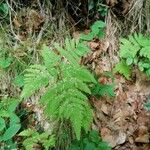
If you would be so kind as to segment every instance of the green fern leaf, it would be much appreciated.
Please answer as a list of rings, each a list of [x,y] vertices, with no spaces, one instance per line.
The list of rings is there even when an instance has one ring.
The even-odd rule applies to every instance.
[[[121,74],[125,76],[125,78],[129,79],[131,75],[131,67],[127,65],[125,61],[123,60],[121,61],[115,66],[114,70],[115,72],[119,72]]]
[[[86,54],[90,51],[89,47],[83,43],[79,43],[76,48],[75,52],[79,57],[80,55],[80,58]]]
[[[85,67],[81,67],[79,64],[80,57],[90,50],[83,44],[81,44],[79,40],[71,39],[73,40],[67,39],[65,41],[65,45],[63,48],[58,45],[60,44],[55,43],[54,46],[59,52],[59,55],[55,54],[54,51],[50,50],[45,46],[43,47],[42,54],[43,59],[44,63],[43,65],[34,65],[29,68],[25,76],[25,85],[22,93],[22,97],[24,98],[29,96],[38,90],[39,88],[47,86],[47,90],[41,97],[40,103],[45,106],[44,112],[48,117],[53,118],[69,120],[73,127],[75,133],[78,139],[80,138],[81,128],[87,131],[92,121],[92,111],[87,100],[88,99],[86,94],[91,94],[91,91],[88,85],[90,83],[96,83],[94,76]],[[61,60],[64,56],[67,60],[68,61]]]
[[[76,48],[76,44],[74,39],[71,40],[67,38],[65,40],[65,48],[68,53],[72,55],[71,56],[75,57],[73,58],[76,59],[77,62],[79,62],[80,58],[75,52]]]
[[[42,53],[42,59],[43,57],[44,64],[46,68],[49,72],[51,75],[55,76],[59,73],[58,72],[56,68],[59,63],[61,60],[60,56],[59,56],[54,53],[55,52],[50,49],[45,45],[43,45],[42,51],[41,55]]]
[[[0,117],[0,132],[6,127],[5,120],[4,119]]]
[[[150,39],[149,37],[144,36],[141,34],[134,34],[134,36],[139,45],[143,47],[148,46],[150,45],[149,43]]]
[[[80,140],[80,136],[82,124],[83,116],[81,110],[77,111],[76,108],[72,110],[71,115],[71,119],[70,117],[72,124],[72,125],[76,134],[76,138],[79,140]]]
[[[43,86],[43,87],[47,85],[52,78],[44,66],[38,65],[33,65],[28,69],[26,69],[25,79],[24,82],[25,82],[24,89],[23,89],[21,97],[24,98],[26,98],[32,95],[32,94]]]
[[[142,56],[149,59],[150,61],[150,43],[149,46],[147,46],[143,47],[140,51],[140,56]],[[150,41],[150,40],[149,39],[149,41]]]
[[[120,39],[121,44],[120,45],[120,57],[123,58],[129,58],[127,57],[135,58],[135,57],[137,53],[140,49],[141,48],[139,44],[138,45],[136,40],[134,40],[133,36],[131,39],[131,35],[129,39],[125,39],[125,38]]]
[[[89,105],[87,103],[86,106],[84,110],[84,114],[82,122],[83,129],[87,132],[89,131],[90,126],[93,121],[93,112]]]
[[[104,84],[97,83],[93,89],[92,92],[92,94],[99,97],[99,96],[103,96],[107,95],[111,97],[114,97],[115,96],[114,89],[115,85],[114,84],[106,85],[108,84],[102,85]]]
[[[79,66],[78,63],[74,57],[64,49],[61,47],[60,47],[58,43],[55,43],[54,46],[60,53],[62,57],[63,55],[66,59],[67,57],[67,59],[69,62],[70,63],[74,65],[75,66]]]
[[[83,67],[73,67],[69,65],[63,65],[62,68],[62,70],[64,74],[64,76],[70,78],[68,77],[73,77],[78,79],[84,82],[91,83],[89,82],[93,83],[96,83],[96,81],[94,77],[88,70]]]

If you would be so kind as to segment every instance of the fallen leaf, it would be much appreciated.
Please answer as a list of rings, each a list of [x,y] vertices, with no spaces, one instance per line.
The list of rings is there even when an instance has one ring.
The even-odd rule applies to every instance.
[[[109,115],[109,112],[106,104],[102,104],[101,109],[104,114]]]
[[[144,134],[146,135],[141,135],[141,136],[136,138],[135,141],[137,143],[149,143],[150,142],[149,139],[150,138],[149,134]]]
[[[94,50],[96,50],[98,48],[99,44],[99,43],[94,42],[90,42],[89,44],[91,49]]]
[[[106,0],[107,5],[109,5],[111,7],[115,6],[118,2],[117,0]]]
[[[16,17],[13,19],[13,22],[16,28],[20,28],[21,26],[20,22],[18,21]]]
[[[112,134],[111,136],[111,131],[107,128],[102,128],[101,131],[101,135],[103,140],[107,142],[110,147],[114,148],[115,147],[117,143],[115,138]]]

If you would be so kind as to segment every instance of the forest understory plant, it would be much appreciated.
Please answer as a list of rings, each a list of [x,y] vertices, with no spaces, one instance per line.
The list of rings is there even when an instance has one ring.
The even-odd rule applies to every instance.
[[[46,91],[41,98],[40,103],[44,105],[44,112],[48,117],[52,117],[58,119],[63,119],[67,120],[69,119],[76,135],[77,139],[81,139],[80,138],[81,127],[87,131],[89,128],[92,121],[92,110],[88,102],[87,94],[91,93],[90,89],[88,86],[89,83],[97,83],[93,75],[83,66],[79,66],[80,57],[84,55],[85,53],[89,51],[88,47],[82,43],[77,40],[73,39],[72,40],[66,39],[64,48],[60,47],[57,43],[53,46],[59,51],[59,55],[54,51],[50,49],[46,46],[43,47],[42,54],[44,64],[40,65],[40,64],[30,66],[30,68],[26,70],[25,79],[25,85],[22,94],[22,98],[26,98],[32,95],[36,91],[42,87],[46,87]]]
[[[33,150],[34,147],[38,147],[37,146],[38,143],[39,145],[38,144],[39,148],[45,148],[43,149],[48,150],[52,147],[54,147],[55,143],[55,139],[53,135],[50,135],[46,132],[41,133],[41,134],[39,133],[35,130],[29,128],[25,130],[23,130],[20,134],[19,132],[19,136],[24,137],[26,137],[24,141],[23,140],[23,144],[26,149],[27,150]]]
[[[0,148],[11,149],[15,148],[17,144],[18,143],[15,143],[13,139],[14,137],[20,129],[21,127],[20,119],[18,115],[17,117],[16,111],[15,113],[17,106],[18,108],[18,104],[20,103],[18,99],[10,98],[6,98],[8,99],[4,99],[0,100]]]
[[[114,72],[118,72],[124,76],[125,78],[130,79],[132,72],[133,69],[134,71],[134,68],[138,68],[141,72],[145,73],[149,78],[150,74],[150,37],[146,36],[145,36],[141,34],[134,33],[133,35],[129,35],[128,38],[121,38],[120,41],[120,48],[119,55],[121,59],[119,63],[116,66],[114,70],[116,71]]]

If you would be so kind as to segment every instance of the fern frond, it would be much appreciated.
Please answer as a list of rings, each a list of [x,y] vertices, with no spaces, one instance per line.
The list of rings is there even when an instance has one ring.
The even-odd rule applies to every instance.
[[[129,66],[125,63],[127,62],[123,60],[121,61],[115,66],[114,70],[115,72],[119,72],[121,74],[125,76],[125,78],[129,79],[131,75],[131,66]]]
[[[44,66],[38,65],[33,65],[28,69],[26,69],[27,74],[26,72],[25,77],[25,82],[24,80],[25,84],[24,89],[23,89],[21,97],[24,98],[26,98],[30,96],[36,91],[42,87],[46,86],[49,82],[49,80],[52,80],[52,78]]]
[[[141,47],[149,46],[150,45],[149,40],[150,42],[150,38],[143,35],[139,33],[140,34],[134,34],[134,37],[135,39]]]
[[[47,47],[46,45],[43,45],[42,52],[41,52],[44,64],[46,68],[49,72],[51,74],[56,76],[57,74],[57,70],[55,68],[60,62],[61,61],[61,57],[59,55],[55,54],[55,52]]]
[[[78,139],[79,139],[80,135],[81,127],[86,127],[85,129],[86,131],[88,126],[89,127],[90,122],[89,121],[92,117],[92,113],[91,109],[88,105],[87,101],[87,97],[81,92],[86,92],[86,91],[83,86],[82,88],[78,88],[78,86],[76,86],[76,79],[75,81],[73,77],[71,80],[66,78],[65,80],[61,81],[54,87],[50,89],[42,96],[41,101],[42,102],[47,103],[45,110],[45,113],[48,115],[55,116],[61,118],[69,119],[71,122],[74,128],[74,130]],[[90,117],[91,115],[91,118],[87,117],[87,110]],[[81,84],[85,84],[81,82],[83,81],[78,81],[81,86]],[[84,123],[85,121],[86,125],[84,125]],[[84,118],[84,122],[83,122],[83,118]],[[73,115],[77,114],[76,115],[76,116]]]
[[[58,43],[55,43],[54,46],[60,53],[62,57],[63,55],[69,62],[70,63],[74,65],[75,66],[79,66],[79,65],[75,58],[67,51],[61,47],[60,47]]]
[[[136,39],[135,41],[133,36],[130,36],[129,39],[125,39],[125,38],[120,39],[121,44],[120,45],[120,57],[123,58],[129,58],[127,57],[135,58],[135,57],[137,53],[140,49],[141,48],[139,44],[138,45]]]
[[[148,58],[150,61],[150,44],[149,42],[149,46],[143,47],[140,51],[140,56],[142,56]],[[150,40],[149,41],[150,43]]]
[[[66,64],[61,66],[63,74],[64,74],[64,77],[69,77],[67,78],[71,77],[81,80],[84,82],[91,83],[97,83],[92,73],[91,73],[84,67],[79,66],[81,67],[73,67],[69,65]]]
[[[65,47],[63,48],[58,45],[60,44],[55,43],[54,46],[60,53],[62,57],[63,56],[71,63],[75,66],[75,65],[78,66],[80,65],[76,65],[79,63],[80,58],[88,52],[89,52],[90,49],[83,43],[79,42],[79,40],[74,39],[70,39],[66,38],[65,43]]]

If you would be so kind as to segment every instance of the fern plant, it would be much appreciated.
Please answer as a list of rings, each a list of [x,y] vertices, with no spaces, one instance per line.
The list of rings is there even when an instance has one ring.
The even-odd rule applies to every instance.
[[[46,87],[46,92],[42,96],[40,102],[45,107],[44,111],[46,115],[54,118],[62,120],[62,119],[66,120],[70,120],[72,126],[76,135],[77,139],[80,139],[80,133],[82,127],[85,131],[89,131],[88,130],[92,121],[92,110],[89,105],[87,95],[91,93],[90,88],[87,86],[91,83],[96,83],[94,76],[83,66],[79,64],[81,57],[89,51],[89,49],[84,43],[74,39],[70,40],[66,38],[64,48],[60,47],[56,42],[53,47],[59,51],[59,55],[54,51],[50,49],[44,45],[42,50],[43,64],[39,64],[30,66],[30,68],[26,70],[25,79],[25,85],[22,94],[22,98],[26,98],[32,95],[42,87]]]
[[[6,98],[8,99],[4,99],[0,101],[0,144],[1,142],[0,147],[2,143],[6,144],[6,142],[8,146],[8,143],[13,143],[13,138],[19,130],[21,128],[20,119],[16,114],[15,112],[17,105],[18,107],[19,101],[19,100],[11,98]]]
[[[93,40],[93,38],[98,37],[98,38],[102,38],[106,35],[105,34],[103,30],[106,25],[105,22],[101,21],[96,21],[91,27],[91,32],[90,33],[86,35],[82,35],[81,38],[82,40],[89,41]]]
[[[150,76],[150,37],[147,37],[141,34],[140,34],[134,33],[136,34],[130,35],[129,34],[128,38],[124,38],[120,39],[120,55],[121,61],[117,64],[115,68],[115,72],[118,72],[122,74],[128,79],[129,79],[131,75],[131,71],[133,66],[137,66],[139,69],[141,71],[145,73],[149,76]]]
[[[46,150],[50,150],[48,149],[52,147],[55,145],[55,139],[53,135],[49,135],[49,134],[45,132],[40,134],[41,133],[39,133],[35,130],[28,128],[30,129],[23,130],[20,134],[19,132],[19,136],[21,136],[25,138],[23,142],[23,144],[26,149],[27,150],[33,150],[34,145],[40,143],[42,147]]]

